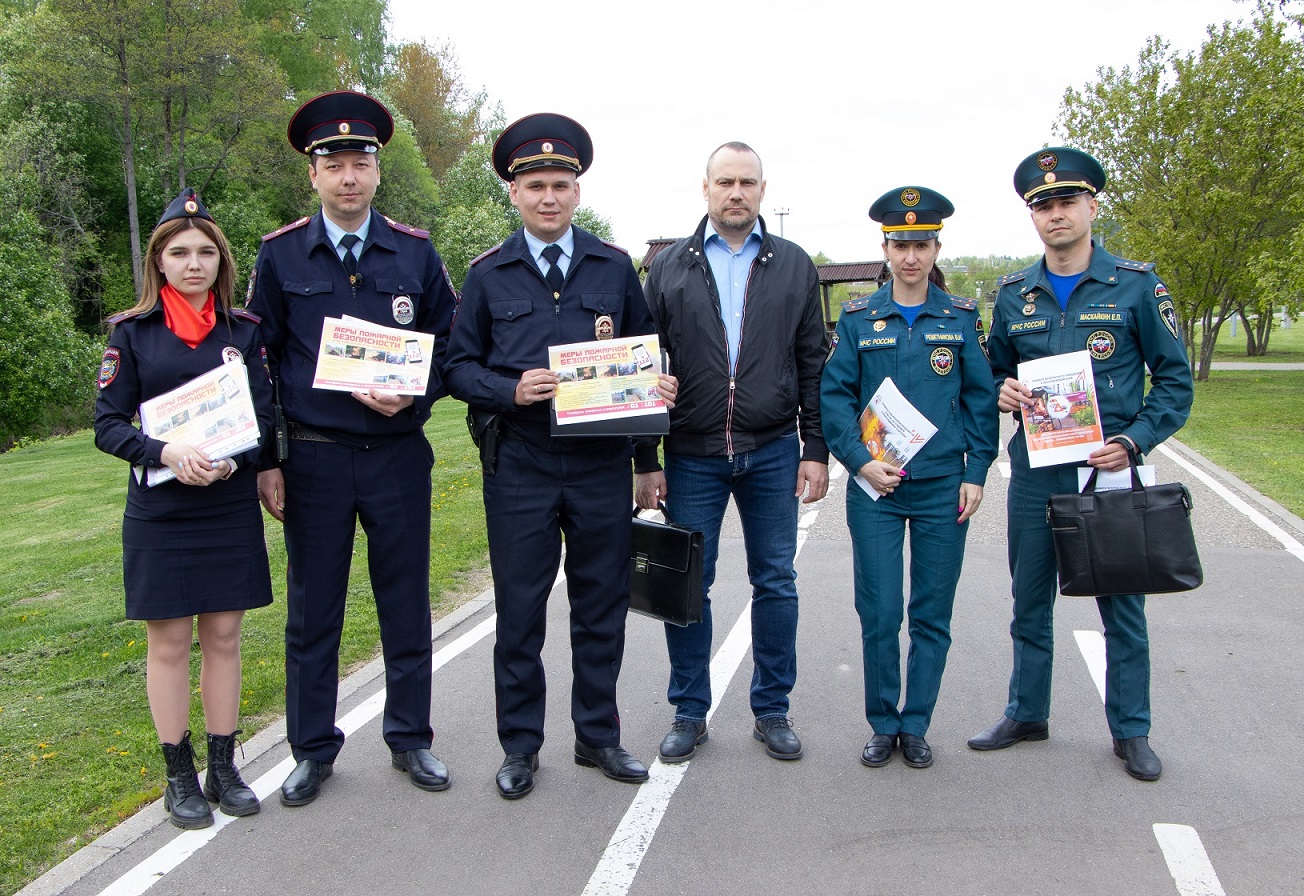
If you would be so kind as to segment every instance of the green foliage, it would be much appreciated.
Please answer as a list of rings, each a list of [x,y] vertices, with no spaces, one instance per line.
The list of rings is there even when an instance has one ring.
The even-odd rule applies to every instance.
[[[395,114],[395,131],[393,137],[380,152],[381,180],[374,202],[376,208],[393,219],[423,229],[431,229],[436,219],[439,205],[439,188],[432,176],[412,131],[412,124],[400,114]]]
[[[1304,156],[1304,49],[1269,3],[1259,3],[1251,23],[1211,27],[1200,51],[1185,55],[1171,54],[1163,40],[1154,37],[1141,52],[1135,68],[1101,69],[1097,82],[1065,93],[1059,127],[1070,142],[1098,156],[1111,178],[1102,202],[1112,249],[1133,257],[1156,261],[1175,301],[1190,346],[1197,323],[1207,335],[1199,359],[1198,379],[1206,378],[1220,326],[1234,313],[1255,318],[1267,299],[1280,303],[1280,290],[1265,289],[1261,277],[1280,286],[1283,268],[1262,261],[1277,256],[1304,220],[1304,168],[1288,161]],[[1283,275],[1298,281],[1304,270]]]
[[[609,242],[614,240],[614,232],[609,219],[599,214],[589,207],[582,206],[576,209],[573,219],[573,224]]]
[[[386,48],[385,20],[387,0],[238,0],[243,19],[257,34],[257,41],[262,53],[274,60],[285,74],[291,93],[306,98],[319,93],[344,87],[370,92],[382,86]]]
[[[392,98],[394,110],[402,112],[412,123],[417,142],[432,173],[439,179],[452,168],[480,134],[479,116],[487,98],[483,91],[471,96],[462,83],[455,53],[450,42],[432,46],[424,42],[401,44],[394,53],[394,60],[385,80],[386,93]]]

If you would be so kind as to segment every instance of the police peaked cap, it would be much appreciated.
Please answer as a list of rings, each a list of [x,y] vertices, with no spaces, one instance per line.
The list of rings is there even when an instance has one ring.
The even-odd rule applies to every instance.
[[[954,214],[954,206],[947,198],[938,192],[924,187],[906,186],[891,190],[879,197],[870,207],[869,216],[874,220],[881,223],[885,240],[926,240],[938,237],[943,225],[943,219]]]
[[[541,168],[561,168],[581,174],[588,170],[592,162],[593,148],[590,136],[584,127],[569,117],[553,113],[536,113],[522,118],[507,127],[495,142],[492,156],[495,170],[504,181],[512,181],[519,172]]]
[[[181,218],[198,218],[213,222],[212,216],[192,188],[187,187],[169,204],[155,225],[155,229],[168,221]]]
[[[1015,189],[1029,206],[1050,198],[1087,193],[1094,195],[1106,185],[1106,174],[1097,160],[1087,153],[1068,147],[1050,147],[1036,152],[1025,158],[1016,169],[1013,180]]]
[[[373,153],[390,140],[394,129],[393,119],[386,107],[372,97],[353,91],[336,91],[320,95],[304,103],[291,118],[287,132],[289,142],[299,152],[311,155],[325,155],[337,152],[351,151]]]

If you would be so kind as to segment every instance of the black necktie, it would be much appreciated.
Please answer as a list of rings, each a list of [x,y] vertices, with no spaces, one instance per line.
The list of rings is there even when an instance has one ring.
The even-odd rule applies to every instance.
[[[347,233],[340,239],[339,245],[345,249],[342,259],[343,266],[353,285],[357,285],[358,281],[357,270],[358,270],[357,259],[353,251],[354,246],[362,240],[355,234]]]
[[[559,260],[562,254],[562,248],[556,244],[550,244],[542,250],[542,256],[548,261],[550,266],[545,275],[549,288],[554,292],[554,298],[558,298],[563,287],[564,277],[559,266]]]

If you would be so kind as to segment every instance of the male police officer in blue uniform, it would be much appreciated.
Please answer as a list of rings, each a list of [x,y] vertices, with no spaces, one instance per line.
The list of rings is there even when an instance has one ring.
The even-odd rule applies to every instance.
[[[287,132],[293,147],[309,156],[311,181],[323,209],[264,237],[250,288],[250,307],[262,316],[262,331],[288,427],[289,455],[278,465],[274,452],[264,452],[258,492],[266,509],[284,524],[288,561],[286,649],[287,733],[297,765],[281,787],[281,802],[294,807],[315,800],[345,739],[335,722],[339,648],[356,523],[360,521],[368,538],[369,568],[380,624],[386,671],[386,700],[383,729],[394,767],[408,773],[415,786],[433,792],[449,787],[448,770],[430,751],[431,652],[429,590],[429,549],[432,452],[422,430],[435,400],[445,393],[437,372],[457,300],[429,234],[390,220],[370,208],[380,178],[376,152],[393,134],[393,121],[383,105],[362,94],[341,90],[304,103],[292,119]],[[415,398],[369,391],[346,393],[312,388],[324,318],[345,316],[436,335],[435,360],[425,394]]]
[[[600,769],[610,779],[637,784],[648,779],[646,767],[621,747],[615,688],[622,659],[629,593],[632,469],[629,437],[551,437],[550,404],[560,378],[548,368],[548,346],[654,333],[653,323],[628,254],[571,224],[580,196],[578,176],[589,168],[593,153],[589,134],[575,121],[557,114],[535,114],[508,126],[494,146],[493,159],[525,226],[471,264],[450,341],[444,374],[450,391],[480,415],[499,414],[497,464],[486,463],[483,487],[497,615],[494,663],[498,736],[506,756],[495,780],[503,798],[520,798],[532,791],[544,734],[545,676],[541,659],[547,607],[565,535],[573,666],[572,709],[575,763]],[[659,387],[668,404],[674,401],[675,381],[663,376]]]
[[[1090,354],[1106,445],[1089,456],[1088,464],[1105,471],[1121,470],[1180,429],[1188,416],[1193,398],[1192,378],[1171,298],[1150,264],[1119,259],[1091,242],[1091,225],[1099,210],[1095,194],[1105,185],[1105,173],[1094,157],[1074,149],[1059,146],[1032,153],[1017,167],[1013,181],[1047,250],[1033,267],[1001,278],[988,345],[1001,411],[1019,414],[1034,401],[1031,391],[1016,379],[1018,362],[1086,349]],[[1053,607],[1057,592],[1054,550],[1045,508],[1051,493],[1078,492],[1077,470],[1072,464],[1031,469],[1021,426],[1008,445],[1012,474],[1008,497],[1008,550],[1015,610],[1011,628],[1014,664],[1005,713],[997,723],[967,742],[975,750],[1003,749],[1020,741],[1047,739],[1053,645]],[[1097,596],[1106,642],[1106,714],[1116,752],[1131,777],[1155,781],[1161,774],[1161,762],[1150,747],[1149,650],[1143,594]],[[1145,387],[1147,368],[1152,381],[1148,393]]]

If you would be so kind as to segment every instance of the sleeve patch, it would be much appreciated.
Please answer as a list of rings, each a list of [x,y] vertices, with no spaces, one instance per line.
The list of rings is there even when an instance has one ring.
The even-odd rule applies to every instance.
[[[101,390],[108,387],[114,380],[118,374],[121,365],[119,348],[109,347],[104,351],[98,377],[98,385]]]

